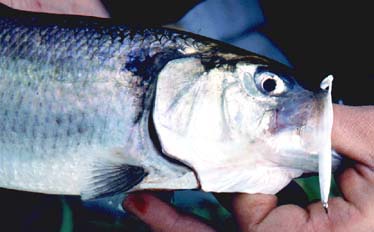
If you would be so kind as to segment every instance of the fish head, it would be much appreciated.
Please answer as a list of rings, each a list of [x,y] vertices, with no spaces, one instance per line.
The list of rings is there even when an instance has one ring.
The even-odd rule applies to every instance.
[[[303,88],[298,84],[287,69],[277,65],[273,66],[266,62],[254,62],[252,58],[241,57],[207,67],[203,60],[195,57],[189,57],[171,61],[162,69],[158,77],[153,115],[154,123],[164,154],[182,162],[194,170],[202,189],[206,191],[221,192],[276,193],[294,178],[299,176],[304,172],[317,171],[320,146],[326,139],[330,141],[330,135],[322,122],[331,99],[328,91],[322,90],[317,94]]]
[[[246,101],[252,104],[251,108],[257,109],[258,114],[253,114],[244,102],[240,104],[241,114],[245,111],[246,116],[242,117],[246,120],[231,121],[232,124],[242,128],[246,125],[252,124],[251,128],[245,128],[245,131],[241,131],[241,136],[246,136],[253,139],[254,143],[261,141],[262,146],[269,148],[271,152],[267,155],[267,159],[279,165],[288,167],[301,169],[305,171],[318,171],[316,158],[321,152],[321,148],[325,141],[330,141],[330,137],[332,122],[332,114],[331,91],[332,77],[329,77],[322,81],[321,86],[321,90],[315,93],[305,89],[297,83],[290,71],[281,68],[269,66],[260,66],[249,63],[237,63],[237,72],[242,85],[241,88],[249,97]],[[233,114],[228,118],[238,118],[236,110],[228,110],[228,114]],[[303,156],[314,156],[309,160],[304,160],[309,158]],[[253,128],[253,123],[258,126]],[[238,127],[236,130],[240,131]]]

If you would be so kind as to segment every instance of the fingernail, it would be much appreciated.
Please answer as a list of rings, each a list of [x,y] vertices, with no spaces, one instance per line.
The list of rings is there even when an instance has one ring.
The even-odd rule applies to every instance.
[[[148,204],[146,200],[143,196],[142,194],[130,194],[126,199],[123,205],[125,209],[126,209],[131,212],[136,213],[144,214],[147,212]]]

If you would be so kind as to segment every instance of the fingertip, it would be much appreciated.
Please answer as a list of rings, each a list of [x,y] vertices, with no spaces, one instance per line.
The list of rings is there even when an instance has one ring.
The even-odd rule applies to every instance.
[[[150,193],[136,193],[130,194],[127,198],[123,203],[123,207],[127,210],[132,213],[149,226],[152,230],[159,231],[200,231],[213,231],[210,227],[205,224],[194,218],[179,212],[170,205],[154,196]]]
[[[177,212],[170,206],[156,197],[149,193],[139,192],[133,193],[128,195],[123,204],[124,209],[138,217],[141,220],[148,225],[153,229],[158,230],[168,228],[173,225],[173,221],[175,221],[178,216]]]
[[[138,215],[139,214],[144,214],[148,211],[147,210],[149,203],[147,200],[147,195],[143,193],[138,193],[134,194],[129,194],[123,203],[123,207],[127,210]]]

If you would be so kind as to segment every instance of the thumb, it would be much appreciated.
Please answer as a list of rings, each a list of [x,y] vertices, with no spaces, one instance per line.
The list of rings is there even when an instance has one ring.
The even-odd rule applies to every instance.
[[[261,194],[248,194],[240,193],[242,194],[237,194],[233,197],[232,206],[232,210],[235,217],[238,225],[241,231],[252,231],[258,224],[262,222],[267,215],[277,206],[277,197],[273,195]]]
[[[334,120],[332,134],[332,145],[336,151],[343,154],[353,160],[358,161],[370,167],[374,167],[374,143],[372,142],[374,137],[374,106],[352,106],[334,105]]]

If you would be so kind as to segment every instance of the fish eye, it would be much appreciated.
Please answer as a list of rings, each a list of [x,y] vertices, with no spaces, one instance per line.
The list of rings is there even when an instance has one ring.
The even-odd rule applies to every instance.
[[[264,82],[263,80],[262,87],[266,92],[271,92],[275,90],[276,88],[277,83],[276,82],[274,79],[269,79],[271,78],[265,80]]]
[[[257,88],[262,92],[265,94],[269,95],[274,96],[280,95],[287,91],[287,87],[285,81],[281,78],[275,74],[270,72],[263,72],[257,74],[255,79],[256,79]]]

